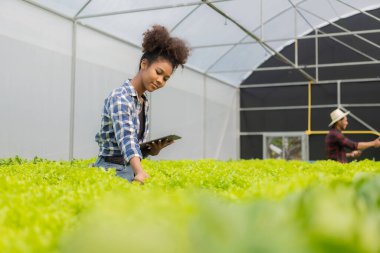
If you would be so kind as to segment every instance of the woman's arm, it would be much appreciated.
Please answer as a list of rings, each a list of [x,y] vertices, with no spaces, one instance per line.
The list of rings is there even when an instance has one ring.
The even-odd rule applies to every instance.
[[[131,161],[129,161],[133,171],[134,171],[135,177],[134,176],[134,181],[141,182],[139,183],[143,184],[145,179],[149,177],[149,176],[143,169],[141,164],[140,157],[136,156],[133,157],[129,160]]]

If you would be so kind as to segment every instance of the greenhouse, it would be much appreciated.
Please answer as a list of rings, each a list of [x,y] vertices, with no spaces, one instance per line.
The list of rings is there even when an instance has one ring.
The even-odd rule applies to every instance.
[[[175,133],[184,138],[173,147],[162,153],[162,159],[180,159],[213,158],[217,159],[270,158],[268,148],[271,136],[292,136],[303,149],[296,156],[306,160],[324,159],[323,138],[314,131],[328,131],[329,112],[338,106],[352,111],[349,130],[359,131],[350,138],[368,140],[377,134],[379,101],[377,97],[379,77],[380,37],[379,4],[378,0],[354,1],[327,0],[321,1],[227,1],[110,1],[67,1],[39,0],[17,1],[3,0],[1,4],[2,86],[8,91],[1,94],[3,121],[10,124],[3,124],[1,157],[19,155],[25,157],[40,156],[53,159],[86,158],[94,156],[98,148],[94,140],[104,96],[137,71],[136,61],[140,58],[142,33],[153,24],[164,24],[175,36],[184,37],[191,47],[191,55],[184,69],[177,71],[166,90],[151,94],[151,138]],[[308,81],[312,82],[310,113],[308,113]],[[379,152],[367,151],[364,157],[379,159]],[[8,94],[19,94],[17,100]]]
[[[77,252],[268,252],[305,253],[332,252],[380,253],[380,194],[380,118],[380,0],[86,0],[0,0],[0,115],[3,123],[0,129],[0,252],[56,253]],[[135,97],[134,104],[128,100],[112,100],[127,89]],[[147,83],[152,75],[163,76],[162,81]],[[132,178],[121,176],[127,168]],[[147,174],[140,180],[142,167]],[[335,142],[342,142],[338,151]]]

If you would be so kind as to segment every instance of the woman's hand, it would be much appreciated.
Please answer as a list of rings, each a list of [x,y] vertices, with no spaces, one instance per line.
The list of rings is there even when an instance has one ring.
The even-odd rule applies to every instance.
[[[139,182],[140,184],[144,184],[145,179],[149,177],[149,176],[145,171],[141,171],[137,173],[134,178],[133,181]]]
[[[158,141],[148,145],[148,154],[154,156],[159,154],[160,150],[166,147],[174,142],[175,141],[171,140],[166,139],[163,141],[160,140]]]

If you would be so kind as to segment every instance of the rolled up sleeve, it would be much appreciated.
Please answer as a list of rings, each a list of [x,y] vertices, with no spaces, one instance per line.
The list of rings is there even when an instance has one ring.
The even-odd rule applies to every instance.
[[[345,147],[351,150],[357,150],[358,144],[358,143],[347,138],[344,138],[344,140],[342,142]]]
[[[358,143],[349,139],[342,134],[338,134],[336,137],[339,142],[342,146],[351,150],[357,150]]]
[[[141,160],[143,157],[141,151],[139,147],[137,136],[137,130],[133,121],[133,116],[132,103],[122,96],[118,95],[111,98],[110,105],[110,114],[111,116],[116,139],[120,149],[121,149],[125,160],[129,162],[131,158],[138,156]]]

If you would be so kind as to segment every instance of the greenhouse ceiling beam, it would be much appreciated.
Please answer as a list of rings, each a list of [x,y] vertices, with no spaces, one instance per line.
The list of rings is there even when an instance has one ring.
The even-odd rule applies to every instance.
[[[288,131],[284,132],[280,131],[282,132],[241,132],[238,134],[241,136],[258,135],[267,135],[269,133],[273,136],[274,133],[277,133],[282,135],[280,136],[298,135],[302,133],[304,133],[304,131]]]
[[[314,35],[316,46],[316,59],[318,55],[318,46],[317,48],[318,42],[317,38],[319,32],[323,34],[326,34],[325,32],[322,31],[318,28],[314,28],[312,24],[308,21],[306,17],[299,11],[298,6],[297,6],[290,1],[292,0],[288,0],[288,1],[293,7],[296,11],[309,26],[311,29],[315,29],[315,37]],[[356,48],[332,36],[330,35],[332,34],[327,34],[328,35],[329,38],[348,48],[353,51],[363,56],[368,59],[373,60],[371,61],[376,61],[376,59]],[[318,74],[317,70],[318,66],[316,66],[316,71]],[[351,31],[345,31],[348,32],[353,32]],[[330,21],[325,21],[328,22]]]
[[[296,7],[299,9],[325,22],[329,23],[329,24],[338,28],[344,31],[349,32],[353,32],[348,29],[330,21],[325,19],[314,13],[301,7]],[[352,35],[363,41],[379,49],[380,49],[380,46],[373,42],[357,34]]]
[[[298,106],[281,106],[261,107],[250,107],[240,108],[239,111],[256,111],[285,110],[304,109],[308,109],[308,105],[300,105]],[[372,103],[370,104],[340,104],[341,108],[348,107],[363,107],[361,108],[368,107],[380,107],[380,103]],[[323,105],[311,105],[311,109],[315,109],[332,108],[337,107],[337,104],[325,104]],[[377,132],[376,130],[370,129],[372,130]]]
[[[373,127],[360,118],[353,113],[351,111],[350,113],[351,114],[347,115],[353,118],[358,122],[360,123],[368,129],[375,132],[379,133],[379,131],[378,131]],[[347,112],[348,110],[344,107],[346,106],[340,105],[340,109],[341,108],[345,111]]]
[[[291,66],[295,69],[299,71],[307,80],[315,81],[315,79],[310,75],[301,69],[299,68],[291,61],[283,55],[275,50],[270,46],[248,30],[240,24],[225,13],[219,9],[217,7],[207,0],[202,0],[202,2],[206,3],[208,6],[221,15],[232,22],[233,23],[245,33],[250,37],[254,39],[259,42],[260,45],[267,51],[274,54],[282,61]]]
[[[342,133],[345,134],[371,134],[380,136],[379,132],[375,131],[365,130],[343,130]],[[273,132],[241,132],[240,133],[241,136],[260,135],[266,135],[269,133],[273,136]],[[299,133],[304,133],[305,135],[305,131],[296,131],[278,132],[276,131],[275,133],[282,135],[280,136],[285,136],[284,133],[291,135],[293,135]],[[317,131],[313,130],[308,133],[310,134],[321,134],[326,135],[330,132],[326,130],[322,131]]]
[[[101,17],[117,15],[141,12],[152,11],[165,9],[178,8],[185,7],[198,6],[204,4],[203,2],[197,1],[198,2],[193,2],[182,4],[178,4],[166,5],[151,7],[143,8],[128,10],[119,11],[109,12],[94,14],[79,16],[78,19],[84,19]],[[234,1],[232,0],[216,0],[212,2],[216,2],[215,3],[221,2]]]
[[[56,11],[41,4],[34,2],[30,0],[21,0],[23,1],[34,6],[44,10],[48,12],[52,13],[58,16],[68,20],[73,21],[73,18],[69,16],[63,14]]]
[[[74,17],[75,21],[77,18],[84,9],[90,4],[92,0],[88,0],[86,4],[83,5],[75,15]]]
[[[245,84],[239,87],[239,89],[263,88],[277,87],[290,86],[301,86],[308,85],[308,82],[285,82],[281,83],[267,83],[249,84]],[[313,84],[334,84],[340,81],[341,83],[345,83],[366,82],[379,82],[380,78],[359,78],[355,79],[351,78],[352,79],[345,79],[325,80],[321,80]]]
[[[250,71],[252,71],[252,69],[235,69],[231,70],[222,70],[208,71],[208,73],[237,73],[241,72],[242,73]],[[293,68],[289,67],[290,68],[292,69]]]
[[[213,68],[220,60],[230,52],[237,46],[242,44],[245,39],[249,37],[250,36],[246,34],[239,42],[235,43],[230,43],[231,48],[229,49],[223,54],[215,60],[213,64],[212,64],[207,68],[206,72]],[[260,26],[252,30],[252,33],[256,32],[259,29],[263,26],[275,19],[277,17],[288,11],[292,7],[289,7],[280,12],[275,16],[272,17],[263,23],[261,22]],[[301,3],[306,1],[307,0],[302,0]],[[254,41],[254,43],[259,43],[256,41]],[[291,40],[295,39],[293,38],[289,39]],[[252,70],[248,71],[251,72],[252,72]],[[249,42],[247,43],[251,43],[253,42]],[[263,19],[261,18],[260,18],[261,20]],[[273,54],[271,53],[270,53],[271,55]],[[262,1],[261,2],[262,4]],[[262,16],[262,13],[261,14]]]
[[[319,38],[335,36],[346,36],[360,34],[367,34],[380,33],[380,29],[370,29],[370,30],[352,31],[345,32],[327,33],[324,32],[323,34],[313,35],[306,35],[302,37],[297,38],[299,39],[306,39]],[[323,32],[321,31],[319,30],[319,32]]]
[[[348,36],[356,34],[374,34],[379,33],[380,35],[380,29],[373,29],[371,30],[367,30],[355,31],[345,32],[329,33],[325,33],[320,30],[318,31],[323,33],[324,34],[312,35],[307,35],[300,37],[296,38],[299,40],[312,39],[318,38],[335,37],[344,36]],[[231,43],[213,44],[205,45],[193,46],[190,48],[195,49],[210,48],[221,47],[230,46],[241,45],[258,44],[258,42],[256,41],[244,41],[237,43]],[[274,42],[290,41],[294,40],[294,37],[286,37],[288,38],[283,37],[285,38],[274,39],[262,40],[267,43]]]
[[[335,16],[340,18],[340,16],[338,12],[331,2],[330,0],[327,0],[329,5],[330,5],[330,9],[334,12]]]
[[[201,5],[199,5],[197,6],[188,13],[178,22],[177,23],[170,31],[171,33],[175,31],[174,30],[178,28],[183,22],[197,10]]]
[[[350,66],[363,65],[380,64],[380,60],[377,60],[373,61],[366,61],[352,62],[334,63],[318,64],[318,68],[319,67],[323,68],[327,67],[331,67]],[[285,70],[289,70],[293,69],[292,67],[288,66],[280,66],[276,67],[267,67],[257,68],[252,72],[268,71]],[[253,71],[250,69],[242,69],[238,70],[237,69],[233,70],[224,70],[210,71],[207,73],[220,73],[239,72],[246,72],[250,70]],[[309,65],[298,65],[299,68],[307,69],[308,68],[315,68],[317,65],[313,64]]]
[[[324,68],[327,67],[335,67],[348,66],[367,65],[380,64],[380,60],[376,60],[374,61],[364,61],[350,62],[332,63],[318,64],[318,67]],[[266,71],[285,70],[291,70],[292,68],[288,66],[280,66],[278,67],[264,67],[255,69],[254,72]],[[299,67],[304,69],[307,68],[314,68],[317,66],[314,64],[310,64],[312,65],[299,65]]]
[[[371,18],[380,22],[380,18],[377,17],[367,12],[353,6],[341,0],[336,0],[336,1],[341,3],[355,10],[360,12],[365,15]]]

